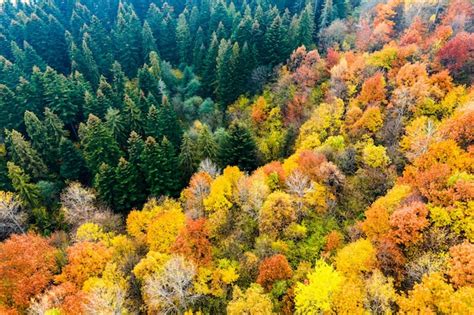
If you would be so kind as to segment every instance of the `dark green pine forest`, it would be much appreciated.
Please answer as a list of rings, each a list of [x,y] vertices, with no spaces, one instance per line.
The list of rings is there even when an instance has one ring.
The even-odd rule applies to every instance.
[[[221,168],[227,165],[237,165],[248,172],[263,163],[247,125],[230,125],[226,108],[244,94],[249,97],[262,91],[263,87],[276,77],[278,66],[286,61],[298,46],[315,47],[318,30],[337,18],[344,18],[358,3],[331,3],[296,1],[109,1],[61,1],[57,0],[13,4],[7,1],[1,6],[0,25],[0,118],[1,134],[0,189],[19,191],[33,207],[46,207],[39,217],[32,215],[31,220],[42,232],[50,232],[62,224],[57,215],[59,193],[69,181],[77,181],[95,188],[99,199],[116,211],[123,213],[142,204],[150,196],[177,196],[204,159],[208,158]],[[198,132],[192,126],[198,120],[202,125]]]

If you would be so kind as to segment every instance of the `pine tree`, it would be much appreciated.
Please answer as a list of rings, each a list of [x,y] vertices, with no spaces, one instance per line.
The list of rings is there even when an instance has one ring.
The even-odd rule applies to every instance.
[[[228,135],[220,146],[219,149],[221,160],[228,165],[237,165],[241,170],[250,171],[254,169],[258,166],[258,158],[257,154],[258,150],[254,140],[249,130],[239,123],[234,123],[229,127]]]
[[[210,129],[207,125],[203,125],[199,132],[197,140],[197,149],[199,162],[207,158],[215,162],[217,157],[218,148],[217,144]]]
[[[149,59],[150,53],[155,52],[155,54],[158,50],[154,36],[149,24],[146,20],[143,25],[142,34],[142,60],[144,60],[144,62],[149,62]]]
[[[64,137],[60,140],[59,150],[60,162],[60,175],[63,179],[73,181],[81,180],[83,181],[87,178],[88,172],[86,164],[81,152],[72,141]]]
[[[89,168],[94,175],[99,171],[100,164],[104,163],[110,165],[115,165],[120,157],[120,150],[118,145],[111,132],[103,122],[97,117],[90,114],[86,124],[81,123],[79,130],[79,134],[83,151],[84,157]]]
[[[183,172],[184,182],[187,182],[194,172],[196,171],[198,159],[198,155],[196,151],[196,147],[195,142],[191,137],[188,132],[184,134],[183,139],[181,145],[179,157],[179,163],[180,169]]]
[[[216,80],[216,97],[219,102],[222,109],[224,109],[233,101],[234,95],[233,88],[234,90],[233,79],[233,66],[231,62],[233,56],[233,52],[232,47],[229,41],[222,39],[220,43],[217,57],[216,72],[217,77]]]
[[[187,64],[190,62],[191,42],[191,35],[187,21],[185,16],[182,12],[179,16],[176,31],[176,37],[178,49],[179,59],[181,64]]]
[[[94,186],[97,192],[97,197],[98,195],[99,200],[106,204],[114,210],[116,210],[116,205],[115,201],[116,195],[116,189],[115,170],[106,163],[102,163],[99,168],[97,173],[94,179]]]
[[[23,136],[22,134],[15,130],[7,131],[6,136],[7,134],[6,141],[8,152],[13,162],[26,171],[34,178],[45,178],[48,174],[48,170],[46,165],[39,154]]]
[[[8,172],[8,176],[10,179],[13,187],[17,194],[19,195],[20,199],[24,205],[29,207],[34,208],[39,206],[41,202],[41,195],[38,186],[30,182],[30,178],[22,169],[22,168],[16,165],[12,161],[7,163]]]
[[[115,177],[114,200],[116,210],[120,212],[125,213],[140,205],[145,199],[143,182],[136,166],[122,158],[119,161],[118,165],[115,169]]]
[[[203,67],[202,81],[203,83],[203,93],[206,95],[213,95],[215,90],[216,78],[216,60],[218,55],[219,49],[219,43],[217,39],[217,36],[214,32],[212,35],[211,43],[206,56]]]

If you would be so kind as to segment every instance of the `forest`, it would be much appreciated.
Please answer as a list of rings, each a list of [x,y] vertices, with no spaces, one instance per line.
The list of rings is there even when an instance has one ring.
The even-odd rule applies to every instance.
[[[297,314],[474,314],[474,3],[470,0],[35,0],[24,1],[0,0],[0,315],[163,314],[203,315],[208,314],[252,315]]]

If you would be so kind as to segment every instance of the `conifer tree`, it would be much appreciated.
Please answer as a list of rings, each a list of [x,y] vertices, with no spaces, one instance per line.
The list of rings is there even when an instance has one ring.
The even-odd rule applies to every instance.
[[[117,185],[115,178],[115,170],[106,163],[102,163],[100,166],[98,171],[95,176],[94,181],[94,186],[97,192],[97,195],[100,201],[111,207],[114,210],[116,210],[116,206],[115,199],[117,197],[116,193],[116,189]]]
[[[81,123],[79,130],[79,134],[83,151],[84,157],[89,168],[93,174],[97,173],[101,164],[104,163],[110,165],[115,165],[120,157],[120,150],[118,145],[111,132],[103,122],[97,117],[90,114],[86,124]]]
[[[183,135],[183,139],[181,145],[179,157],[179,166],[183,173],[184,180],[186,183],[191,176],[196,170],[198,159],[197,161],[198,154],[197,156],[195,141],[191,137],[188,132]]]
[[[148,22],[146,20],[143,25],[142,34],[142,59],[145,63],[149,61],[149,57],[151,52],[157,52],[158,50],[154,36],[150,26]]]
[[[179,57],[180,63],[187,64],[190,62],[191,42],[191,35],[186,17],[184,13],[180,13],[176,30],[176,37]]]
[[[7,163],[8,172],[8,176],[10,179],[13,187],[16,192],[19,196],[23,204],[31,208],[34,208],[40,205],[41,199],[41,195],[38,186],[30,182],[30,177],[26,174],[22,168],[16,165],[12,161]]]
[[[201,161],[207,158],[213,161],[216,161],[218,149],[218,146],[208,125],[203,125],[199,132],[197,140],[197,154],[198,154],[197,158]]]
[[[44,178],[48,175],[48,170],[46,165],[37,151],[32,147],[30,142],[25,139],[22,134],[15,130],[7,131],[6,136],[6,141],[8,152],[13,162],[26,171],[34,178]]]
[[[244,125],[237,123],[230,126],[227,137],[223,141],[219,148],[221,159],[226,165],[235,165],[243,170],[250,171],[254,169],[258,166],[258,150],[254,140],[249,130]]]
[[[59,172],[61,177],[67,180],[75,181],[80,180],[84,181],[87,177],[88,173],[86,164],[81,152],[72,141],[64,137],[60,140],[59,150],[59,154],[61,163]]]

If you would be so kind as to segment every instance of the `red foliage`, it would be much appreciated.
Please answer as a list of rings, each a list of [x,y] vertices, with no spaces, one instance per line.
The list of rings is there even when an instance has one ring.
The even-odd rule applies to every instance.
[[[190,259],[199,266],[202,265],[208,265],[211,261],[212,257],[211,248],[211,244],[208,238],[209,234],[206,227],[206,219],[202,218],[195,220],[188,220],[185,227],[178,236],[171,250],[175,253],[181,254]]]
[[[286,125],[294,124],[300,126],[304,121],[306,114],[305,106],[307,102],[307,97],[304,95],[294,95],[292,99],[290,100],[285,108],[285,112],[284,119]]]
[[[333,48],[329,48],[327,52],[326,61],[326,66],[329,71],[333,66],[334,66],[339,63],[340,57],[340,53],[334,49]]]
[[[280,254],[264,259],[261,263],[259,269],[259,274],[257,278],[257,283],[268,290],[272,290],[271,289],[274,283],[279,280],[284,280],[292,278],[292,270],[285,256]]]
[[[442,22],[445,25],[450,25],[453,29],[457,30],[462,31],[466,29],[466,24],[472,23],[474,20],[474,4],[469,0],[454,0],[449,2],[450,3],[443,17]]]
[[[31,233],[22,235],[14,235],[5,242],[0,244],[0,304],[5,306],[22,310],[27,307],[31,298],[43,291],[52,280],[54,271],[56,270],[56,262],[55,257],[56,249],[50,245],[46,239],[40,236]]]
[[[406,29],[404,34],[403,35],[400,40],[400,45],[404,46],[407,45],[413,44],[420,45],[423,43],[423,39],[426,32],[426,28],[422,21],[420,17],[416,17],[413,22],[408,29]]]
[[[446,66],[449,70],[454,71],[461,70],[464,66],[473,65],[474,61],[474,34],[463,32],[459,32],[455,37],[450,40],[438,51],[437,56],[441,63]]]
[[[341,233],[335,230],[333,231],[331,231],[326,237],[326,241],[325,250],[326,252],[330,252],[336,249],[341,245],[343,237],[342,237]]]
[[[427,219],[428,210],[425,204],[419,201],[415,201],[394,211],[390,217],[390,224],[392,228],[391,233],[396,243],[406,245],[411,243],[415,243],[420,240],[422,236],[421,231],[430,224]]]

